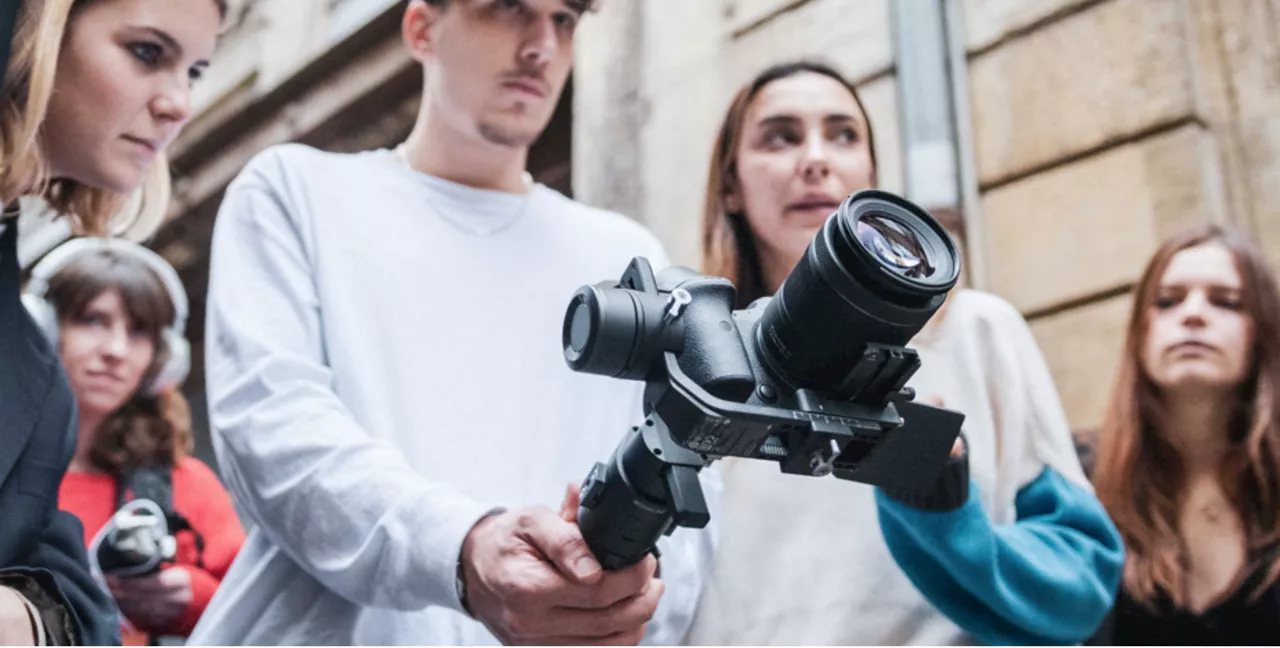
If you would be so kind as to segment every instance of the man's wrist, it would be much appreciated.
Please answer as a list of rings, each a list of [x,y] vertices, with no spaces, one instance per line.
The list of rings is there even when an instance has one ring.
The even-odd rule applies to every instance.
[[[461,610],[470,617],[476,619],[468,601],[468,581],[471,575],[468,569],[475,546],[477,532],[492,521],[498,515],[505,512],[505,508],[497,507],[487,512],[478,519],[467,532],[461,544],[455,569],[455,577],[454,590]]]
[[[463,560],[460,555],[457,563],[455,579],[455,592],[460,606],[464,613],[473,619],[475,618],[468,604],[467,599],[466,584],[464,574]]]

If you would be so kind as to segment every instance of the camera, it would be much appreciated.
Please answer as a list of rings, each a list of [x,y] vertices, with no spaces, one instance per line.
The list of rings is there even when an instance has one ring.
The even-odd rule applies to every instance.
[[[619,281],[583,286],[571,297],[562,326],[563,355],[574,371],[645,382],[643,421],[628,431],[611,457],[592,467],[581,488],[578,524],[589,547],[607,570],[627,567],[655,550],[658,539],[679,526],[703,528],[710,518],[697,473],[718,459],[729,456],[778,462],[782,473],[858,481],[905,493],[924,494],[931,490],[946,463],[964,417],[958,413],[915,403],[907,382],[921,364],[916,352],[905,346],[940,307],[959,276],[960,261],[949,235],[926,211],[891,193],[869,190],[851,194],[825,222],[777,293],[734,311],[736,290],[729,280],[674,266],[656,274],[643,256],[634,258]]]
[[[131,468],[118,477],[116,487],[116,511],[94,537],[89,550],[90,567],[98,573],[124,578],[148,576],[160,571],[166,563],[175,563],[178,551],[177,532],[190,532],[196,550],[195,565],[203,567],[204,540],[202,536],[174,506],[172,468],[163,465]]]
[[[160,570],[163,563],[173,561],[177,551],[176,539],[170,532],[165,514],[153,501],[143,499],[134,501],[114,514],[106,526],[98,544],[90,553],[103,574],[126,578],[150,575]]]

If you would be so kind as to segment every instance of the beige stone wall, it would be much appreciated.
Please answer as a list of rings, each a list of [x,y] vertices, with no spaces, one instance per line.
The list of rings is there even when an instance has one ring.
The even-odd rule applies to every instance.
[[[954,0],[963,4],[974,159],[979,184],[987,289],[1011,300],[1028,318],[1052,370],[1074,428],[1090,428],[1101,423],[1130,307],[1129,290],[1160,241],[1188,223],[1225,220],[1251,228],[1278,264],[1280,252],[1280,0]],[[680,263],[697,261],[697,227],[711,139],[733,89],[761,67],[788,56],[822,54],[858,80],[876,131],[885,188],[902,189],[897,93],[889,15],[892,0],[643,0],[643,9],[625,8],[636,0],[609,0],[604,12],[629,12],[642,23],[641,47],[619,52],[608,29],[587,20],[580,43],[579,93],[620,81],[590,73],[614,58],[630,61],[642,72],[629,90],[642,107],[641,127],[628,133],[574,130],[595,143],[575,150],[574,170],[584,169],[606,151],[635,161],[638,196],[629,202],[615,198],[616,190],[593,191],[588,170],[575,174],[575,190],[588,202],[622,208],[654,228]],[[580,120],[618,108],[595,100],[575,104]],[[631,151],[608,142],[631,142]]]
[[[1069,419],[1075,431],[1093,429],[1103,422],[1110,391],[1117,371],[1132,299],[1126,294],[1036,319],[1031,324],[1032,331],[1050,368]]]
[[[1275,258],[1280,258],[1279,167],[1280,122],[1274,118],[1280,95],[1280,58],[1276,44],[1280,3],[1267,0],[1154,0],[1056,1],[966,0],[971,100],[976,161],[981,186],[990,290],[1008,298],[1027,315],[1048,360],[1074,428],[1091,428],[1101,423],[1131,304],[1127,291],[1160,241],[1183,226],[1204,221],[1229,221],[1252,229]]]
[[[1122,0],[1106,3],[1066,17],[972,57],[969,71],[975,152],[980,184],[986,187],[1139,134],[1192,115],[1194,103],[1176,0]]]
[[[988,289],[1003,296],[1026,313],[1033,314],[1123,287],[1135,281],[1162,239],[1183,224],[1201,221],[1211,214],[1222,214],[1222,205],[1208,179],[1218,171],[1209,158],[1209,137],[1199,126],[1190,125],[1125,144],[984,192],[983,213],[987,236]]]
[[[1201,109],[1221,151],[1226,196],[1232,213],[1253,227],[1268,252],[1273,264],[1280,266],[1280,0],[1188,0],[1185,12],[1188,36],[1193,44]]]

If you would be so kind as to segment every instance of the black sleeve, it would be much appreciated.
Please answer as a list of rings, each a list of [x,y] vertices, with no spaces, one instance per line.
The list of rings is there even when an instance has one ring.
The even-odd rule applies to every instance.
[[[49,416],[58,417],[56,423],[52,421],[39,434],[51,434],[62,430],[61,446],[57,450],[58,464],[57,479],[38,489],[52,491],[42,515],[43,524],[32,528],[33,536],[24,544],[25,548],[0,569],[0,576],[23,575],[35,580],[47,596],[27,597],[40,611],[51,639],[79,645],[119,645],[121,641],[119,611],[109,593],[91,574],[84,539],[84,528],[78,517],[56,508],[57,485],[71,458],[77,425],[74,406],[70,404],[70,393],[62,394],[67,403],[55,397],[42,399]],[[40,457],[25,456],[21,461],[33,462]],[[28,455],[36,450],[32,443],[27,449]],[[47,444],[54,437],[43,437]],[[71,632],[64,631],[68,622]]]
[[[119,645],[121,641],[118,610],[110,596],[89,573],[81,521],[65,511],[55,511],[36,545],[19,567],[0,568],[0,578],[25,577],[39,585],[41,592],[32,593],[16,586],[40,611],[51,640],[63,645]]]
[[[1095,632],[1093,636],[1086,640],[1083,645],[1090,646],[1109,646],[1116,645],[1115,640],[1116,609],[1113,607]]]
[[[890,498],[902,504],[921,510],[944,512],[958,509],[968,501],[969,493],[969,449],[967,438],[961,433],[958,437],[962,444],[962,453],[958,456],[950,457],[929,494],[915,494],[881,488],[882,492]]]

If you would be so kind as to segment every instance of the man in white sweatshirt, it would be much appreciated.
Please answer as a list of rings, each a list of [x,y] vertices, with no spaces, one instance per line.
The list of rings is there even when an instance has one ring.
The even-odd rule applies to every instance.
[[[634,255],[667,265],[661,246],[647,230],[622,216],[587,207],[532,182],[524,172],[528,148],[546,126],[570,70],[574,30],[590,0],[412,0],[405,12],[402,35],[412,55],[423,63],[425,87],[416,126],[403,147],[351,155],[330,154],[291,144],[258,155],[228,188],[215,228],[206,330],[209,404],[214,441],[225,480],[255,527],[191,638],[193,644],[543,644],[679,642],[688,628],[712,548],[712,532],[681,529],[660,544],[661,557],[606,574],[592,557],[575,525],[555,513],[568,483],[580,481],[594,462],[606,459],[626,429],[641,417],[641,384],[571,372],[562,358],[560,328],[569,297],[582,284],[618,277]],[[709,505],[716,506],[717,483],[703,474]]]

